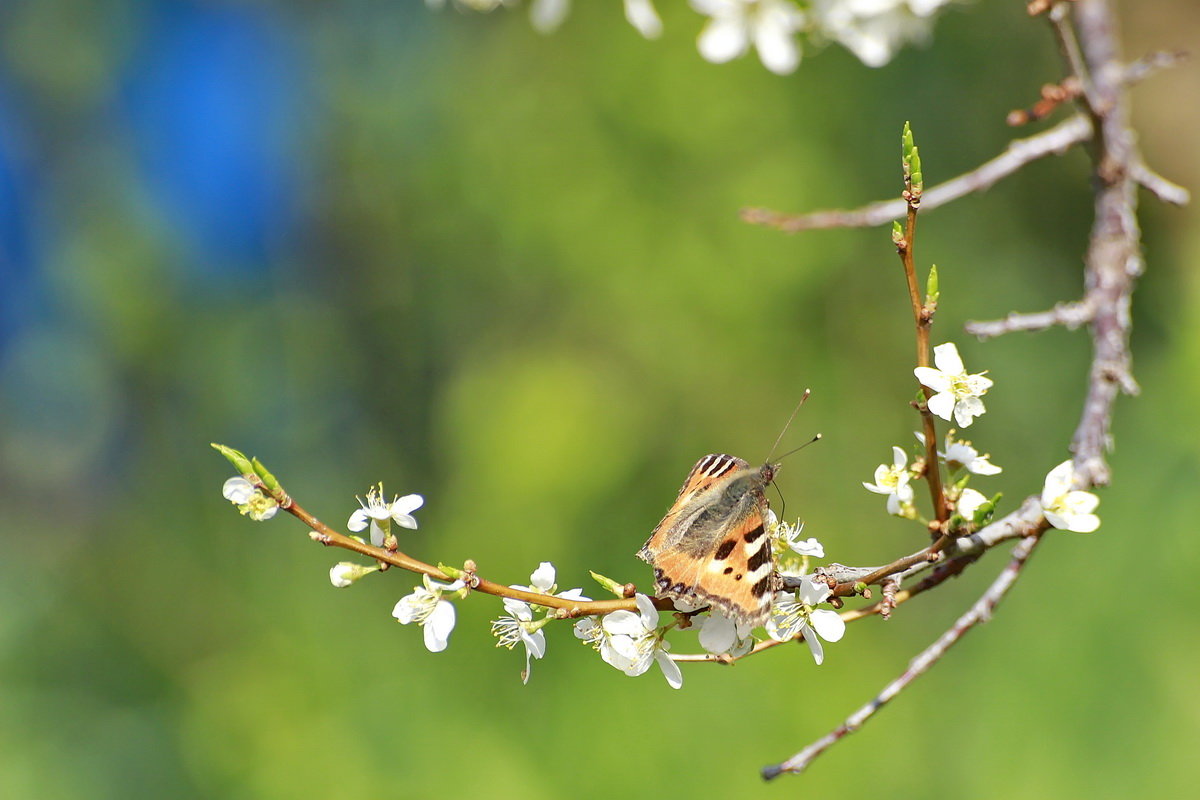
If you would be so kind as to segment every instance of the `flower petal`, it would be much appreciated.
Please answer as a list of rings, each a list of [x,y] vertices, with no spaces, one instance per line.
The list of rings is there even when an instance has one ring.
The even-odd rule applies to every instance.
[[[354,511],[348,520],[347,527],[351,532],[360,532],[367,527],[369,519],[365,509],[361,508]]]
[[[252,484],[242,476],[236,476],[230,478],[224,482],[222,489],[222,493],[225,498],[231,502],[238,505],[243,505],[249,501],[254,492],[254,488]]]
[[[546,642],[544,633],[541,629],[532,633],[526,634],[522,637],[528,652],[533,658],[538,659],[543,658],[545,654]]]
[[[618,610],[604,616],[601,623],[606,632],[614,636],[622,635],[630,637],[636,637],[646,633],[646,627],[642,618],[639,614],[626,610]]]
[[[785,75],[794,71],[800,63],[800,49],[795,40],[793,32],[784,19],[774,19],[779,14],[773,9],[767,12],[770,16],[767,20],[760,21],[754,32],[754,42],[761,61],[771,72],[780,75]]]
[[[724,63],[744,54],[749,46],[748,34],[742,19],[715,19],[709,23],[701,33],[697,43],[698,49],[703,58],[712,63]]]
[[[677,663],[669,657],[667,653],[660,649],[655,651],[655,659],[658,663],[667,681],[671,688],[678,689],[682,687],[683,679],[681,671]]]
[[[941,372],[953,375],[959,375],[965,373],[965,367],[955,344],[948,342],[934,347],[934,363]]]
[[[812,629],[806,626],[803,630],[805,643],[807,644],[814,658],[815,662],[819,667],[823,662],[823,647],[819,638]]]
[[[384,529],[380,526],[376,520],[370,519],[370,531],[369,538],[372,545],[376,547],[382,547],[386,536]]]
[[[570,0],[535,0],[530,7],[530,18],[532,26],[540,33],[546,34],[554,32],[565,21],[570,9]]]
[[[805,576],[801,581],[799,589],[800,600],[807,605],[815,605],[826,600],[830,596],[832,592],[829,586],[825,582],[816,580],[809,576]]]
[[[955,405],[955,398],[950,392],[946,391],[936,394],[926,402],[930,412],[936,416],[950,422]]]
[[[541,562],[539,566],[531,575],[531,585],[534,590],[544,593],[548,593],[554,585],[556,574],[555,568],[551,562]]]
[[[918,367],[913,369],[915,376],[921,384],[936,392],[948,392],[951,387],[951,382],[950,378],[939,371],[928,367]]]
[[[454,627],[456,619],[456,613],[452,603],[445,601],[439,601],[423,626],[425,644],[430,652],[439,652],[445,650],[448,644],[448,639]]]
[[[843,637],[846,627],[845,622],[836,611],[824,609],[817,609],[811,612],[809,621],[811,626],[821,638],[829,642],[837,642]]]
[[[722,654],[728,652],[736,642],[736,628],[733,620],[720,613],[713,611],[707,619],[703,620],[699,634],[699,643],[707,651],[714,654]]]
[[[983,402],[977,397],[971,396],[960,398],[954,408],[954,414],[956,422],[963,428],[969,427],[972,422],[974,417],[979,416],[986,412]]]
[[[659,615],[658,611],[653,602],[647,595],[641,594],[635,594],[635,602],[640,611],[640,615],[646,627],[650,629],[657,627]]]
[[[1042,496],[1042,503],[1047,506],[1055,504],[1060,498],[1073,488],[1074,480],[1074,470],[1072,460],[1066,460],[1054,468],[1046,475]]]
[[[660,18],[651,0],[625,0],[624,7],[626,19],[642,36],[648,39],[656,39],[661,35],[663,26]]]

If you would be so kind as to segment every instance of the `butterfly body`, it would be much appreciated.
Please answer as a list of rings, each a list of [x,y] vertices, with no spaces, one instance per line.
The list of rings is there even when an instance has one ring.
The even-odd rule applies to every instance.
[[[769,506],[764,492],[779,467],[776,463],[754,467],[741,458],[722,454],[710,454],[699,460],[687,477],[676,500],[637,555],[654,567],[656,594],[698,605],[709,605],[738,622],[751,627],[765,623],[778,581],[771,558],[770,538],[765,529]]]

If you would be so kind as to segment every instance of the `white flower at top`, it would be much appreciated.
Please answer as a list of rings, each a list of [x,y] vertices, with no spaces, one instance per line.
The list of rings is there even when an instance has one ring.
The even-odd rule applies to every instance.
[[[678,666],[668,655],[668,645],[657,632],[658,612],[647,595],[637,594],[634,598],[639,611],[618,610],[606,615],[598,621],[593,617],[581,619],[574,627],[575,635],[598,651],[605,662],[631,676],[641,675],[648,670],[652,661],[658,663],[669,685],[673,688],[682,687],[682,675]]]
[[[936,368],[918,367],[913,370],[920,383],[936,393],[927,403],[930,412],[946,421],[955,420],[961,427],[969,427],[974,417],[985,413],[984,403],[979,399],[994,383],[982,374],[968,374],[955,345],[951,343],[945,343],[934,348],[934,360]]]
[[[552,33],[564,22],[569,13],[571,0],[533,0],[530,6],[530,20],[534,28],[541,33]],[[662,23],[651,0],[624,0],[624,8],[626,19],[641,35],[648,39],[654,39],[661,35]]]
[[[241,476],[235,476],[224,482],[222,492],[224,497],[238,507],[239,512],[255,521],[265,521],[274,516],[278,509],[278,504],[274,499],[264,493],[245,478]]]
[[[837,643],[845,633],[845,623],[837,612],[827,609],[815,609],[816,604],[826,601],[832,592],[826,584],[805,576],[796,591],[784,591],[776,594],[766,628],[769,635],[777,641],[786,642],[802,634],[818,666],[823,663],[823,647],[820,640]]]
[[[443,584],[432,580],[427,576],[423,576],[423,586],[416,587],[412,593],[398,601],[391,614],[402,624],[417,623],[423,630],[425,645],[430,652],[439,652],[447,648],[449,636],[455,626],[456,618],[455,608],[449,601],[442,599],[442,594],[462,589],[464,585],[460,579],[450,584]]]
[[[417,529],[418,523],[411,513],[423,505],[424,500],[421,495],[411,494],[401,497],[396,495],[390,503],[384,499],[382,483],[371,487],[365,500],[359,498],[360,508],[352,513],[347,524],[348,530],[358,533],[370,525],[370,542],[377,547],[383,546],[393,521],[402,528]]]
[[[1047,474],[1041,497],[1041,504],[1045,518],[1054,528],[1076,532],[1093,532],[1100,526],[1100,519],[1093,513],[1099,502],[1099,497],[1089,492],[1074,489],[1075,479],[1073,462],[1069,460],[1058,465]]]
[[[690,0],[693,9],[712,18],[701,33],[698,42],[698,49],[705,59],[714,63],[724,63],[745,54],[752,44],[755,48],[764,66],[776,74],[788,74],[795,70],[800,61],[800,50],[794,36],[806,22],[805,14],[790,0]]]
[[[889,514],[904,516],[913,500],[913,490],[909,482],[912,476],[907,466],[907,455],[900,447],[892,446],[894,459],[891,467],[883,463],[877,467],[874,474],[874,483],[863,482],[863,486],[870,491],[879,494],[887,495],[887,509]]]
[[[950,0],[813,0],[811,12],[817,27],[828,37],[843,45],[868,66],[879,67],[889,62],[901,46],[909,42],[924,40],[932,29],[932,15]]]

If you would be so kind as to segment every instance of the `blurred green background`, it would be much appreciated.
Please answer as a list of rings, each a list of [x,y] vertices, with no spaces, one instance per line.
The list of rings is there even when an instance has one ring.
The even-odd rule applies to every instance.
[[[1061,74],[1048,31],[1016,2],[983,2],[944,14],[931,47],[905,50],[889,67],[871,71],[838,47],[808,56],[792,77],[773,77],[753,57],[714,67],[694,51],[702,17],[664,2],[665,38],[644,42],[612,3],[578,3],[559,34],[535,35],[522,9],[487,16],[431,11],[414,1],[276,2],[9,0],[0,7],[0,789],[2,797],[633,797],[896,793],[928,797],[1185,796],[1194,788],[1200,707],[1197,565],[1200,291],[1196,213],[1143,201],[1147,272],[1135,300],[1135,359],[1144,394],[1117,407],[1114,487],[1102,493],[1100,533],[1052,535],[998,615],[861,732],[832,750],[805,776],[762,785],[757,768],[793,754],[875,693],[966,607],[1004,562],[999,554],[883,622],[856,623],[818,669],[803,648],[784,648],[729,668],[692,664],[676,692],[655,671],[631,680],[604,664],[563,626],[549,631],[549,653],[522,687],[520,654],[496,649],[487,630],[500,605],[483,595],[462,603],[449,651],[432,655],[389,611],[416,581],[397,570],[335,592],[326,570],[345,555],[315,546],[291,517],[252,525],[219,496],[229,469],[207,444],[219,440],[260,456],[309,510],[341,526],[371,482],[428,498],[402,547],[427,561],[476,559],[487,577],[522,584],[541,559],[556,563],[561,587],[590,586],[587,569],[646,584],[647,568],[633,556],[696,458],[711,451],[762,459],[805,386],[814,394],[786,438],[793,446],[821,430],[827,441],[789,459],[779,481],[790,517],[801,515],[835,561],[875,564],[920,545],[921,535],[859,486],[913,431],[910,313],[886,230],[781,234],[738,222],[746,204],[794,210],[852,206],[898,193],[898,131],[912,119],[931,183],[991,158],[1014,134],[1003,117]],[[943,299],[934,341],[956,340],[969,367],[997,381],[970,438],[1006,471],[981,486],[1024,498],[1065,455],[1084,388],[1086,335],[1059,331],[975,343],[960,324],[1077,297],[1090,214],[1087,157],[1077,150],[922,219],[917,261],[939,264]],[[1137,89],[1137,123],[1149,162],[1174,180],[1200,186],[1198,71],[1190,64]],[[1189,0],[1125,3],[1125,52],[1196,46],[1200,10]]]

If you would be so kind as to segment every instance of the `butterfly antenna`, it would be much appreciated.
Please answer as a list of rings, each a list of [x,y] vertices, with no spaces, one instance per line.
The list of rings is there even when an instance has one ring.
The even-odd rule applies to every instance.
[[[771,462],[774,453],[797,413],[811,394],[811,389],[805,389],[802,397],[794,409],[774,443],[767,457],[766,462]]]
[[[817,433],[806,443],[780,456],[779,459],[781,461],[788,456],[797,452],[820,440],[824,437],[821,433]]]

